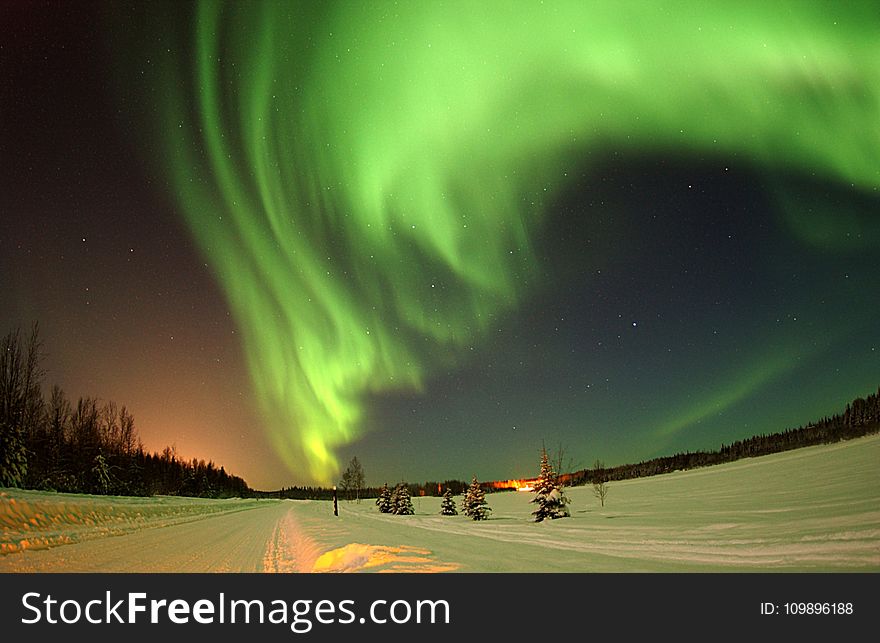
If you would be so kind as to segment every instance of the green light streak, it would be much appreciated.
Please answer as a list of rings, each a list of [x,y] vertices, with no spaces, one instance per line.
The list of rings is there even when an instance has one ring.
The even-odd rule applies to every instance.
[[[530,245],[554,190],[596,150],[625,146],[649,150],[679,148],[744,160],[768,169],[820,174],[869,191],[880,185],[880,43],[876,8],[870,3],[630,3],[552,3],[465,2],[343,3],[326,10],[286,3],[199,4],[194,48],[169,63],[168,89],[158,123],[174,188],[190,227],[223,286],[242,332],[255,393],[277,450],[294,472],[327,483],[338,469],[334,449],[357,438],[365,393],[416,388],[439,364],[454,364],[457,348],[478,340],[495,317],[542,284]]]
[[[751,368],[741,369],[726,377],[722,377],[710,393],[700,392],[697,396],[699,401],[671,415],[671,419],[660,422],[654,434],[659,437],[667,438],[708,419],[716,416],[738,403],[743,401],[767,384],[793,369],[797,364],[798,358],[806,351],[786,351],[772,350],[761,358],[750,360]]]

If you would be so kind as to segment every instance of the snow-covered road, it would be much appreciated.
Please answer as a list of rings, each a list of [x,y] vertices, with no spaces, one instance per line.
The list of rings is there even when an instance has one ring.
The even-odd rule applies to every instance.
[[[40,549],[40,543],[19,552],[0,557],[0,571],[37,571],[41,572],[82,571],[118,572],[137,571],[168,572],[262,572],[267,544],[277,526],[290,509],[281,502],[251,504],[247,509],[216,514],[206,513],[192,515],[186,521],[146,520],[140,528],[127,530],[115,535],[106,530],[77,542]],[[94,531],[102,531],[101,526],[95,524]]]

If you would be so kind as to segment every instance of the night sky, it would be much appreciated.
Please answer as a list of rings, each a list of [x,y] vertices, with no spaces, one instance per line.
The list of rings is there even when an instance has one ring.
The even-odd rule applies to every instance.
[[[0,332],[40,322],[48,384],[58,383],[71,398],[90,395],[127,405],[148,450],[174,444],[182,457],[212,459],[258,488],[332,482],[353,454],[363,462],[368,484],[459,478],[501,479],[536,475],[540,447],[562,445],[576,465],[621,464],[792,427],[834,412],[880,385],[880,127],[880,17],[874,3],[500,3],[340,3],[239,3],[235,5],[24,3],[0,8]]]

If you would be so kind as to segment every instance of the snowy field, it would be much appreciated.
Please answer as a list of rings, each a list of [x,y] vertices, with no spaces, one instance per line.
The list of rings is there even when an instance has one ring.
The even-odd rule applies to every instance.
[[[491,521],[475,522],[461,516],[439,516],[440,498],[413,498],[416,516],[379,515],[372,501],[340,502],[340,516],[336,518],[328,501],[208,500],[173,498],[113,498],[8,490],[0,491],[0,572],[65,571],[430,572],[843,571],[880,571],[880,435],[832,445],[813,447],[702,469],[610,484],[605,508],[601,508],[590,487],[568,488],[572,518],[536,523],[530,521],[532,493],[508,492],[486,495],[493,512]]]

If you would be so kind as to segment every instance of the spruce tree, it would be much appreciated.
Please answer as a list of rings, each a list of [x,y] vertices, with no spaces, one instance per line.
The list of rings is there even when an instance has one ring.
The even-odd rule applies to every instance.
[[[492,509],[488,506],[485,495],[476,477],[474,476],[466,494],[463,504],[463,513],[475,520],[487,520]]]
[[[389,500],[390,513],[395,514],[397,513],[396,510],[398,499],[399,492],[401,485],[397,483],[391,492]]]
[[[388,488],[386,483],[385,483],[376,501],[376,505],[381,513],[392,513],[392,492]]]
[[[440,514],[443,515],[457,515],[458,513],[456,509],[455,501],[454,501],[451,489],[447,487],[446,491],[443,497]]]
[[[392,495],[395,499],[393,505],[392,513],[399,515],[412,515],[415,513],[408,488],[404,483],[399,483]]]
[[[569,499],[564,496],[559,486],[557,476],[550,465],[546,450],[542,448],[541,471],[534,488],[535,498],[531,501],[537,504],[538,508],[533,513],[536,522],[540,522],[547,518],[555,519],[570,516],[567,506]]]

